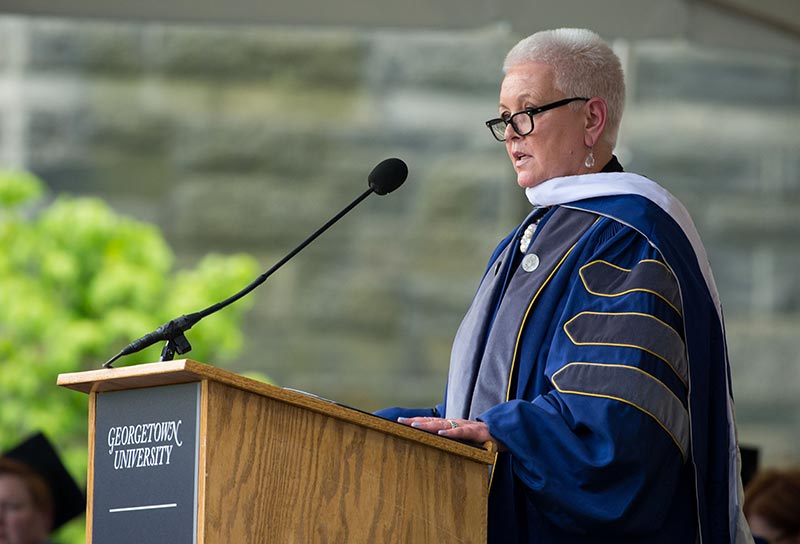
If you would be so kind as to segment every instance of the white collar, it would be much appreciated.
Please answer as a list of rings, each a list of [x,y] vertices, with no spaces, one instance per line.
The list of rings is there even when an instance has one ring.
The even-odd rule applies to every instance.
[[[525,190],[527,198],[535,206],[549,206],[567,203],[594,197],[627,194],[636,194],[648,198],[672,216],[672,211],[681,211],[688,215],[682,205],[665,189],[651,180],[640,175],[622,172],[612,172],[560,177],[548,180],[538,185]]]

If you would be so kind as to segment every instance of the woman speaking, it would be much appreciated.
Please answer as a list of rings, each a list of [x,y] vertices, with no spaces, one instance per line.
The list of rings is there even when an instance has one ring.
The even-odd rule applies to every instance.
[[[564,29],[536,33],[517,44],[506,56],[497,117],[486,122],[491,137],[503,144],[533,211],[494,251],[471,305],[455,337],[444,403],[432,409],[387,408],[378,414],[427,431],[474,442],[494,441],[499,451],[490,477],[489,542],[586,543],[724,543],[752,541],[741,511],[741,490],[726,350],[718,296],[703,245],[685,208],[661,186],[642,176],[625,172],[613,153],[624,105],[624,77],[618,58],[604,41],[588,30]]]

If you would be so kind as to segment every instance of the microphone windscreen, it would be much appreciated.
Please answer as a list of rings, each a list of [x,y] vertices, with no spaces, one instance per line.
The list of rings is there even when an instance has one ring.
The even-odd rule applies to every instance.
[[[369,187],[378,195],[385,195],[395,190],[401,186],[407,178],[408,172],[408,168],[404,161],[397,158],[390,158],[384,160],[376,166],[368,176]]]

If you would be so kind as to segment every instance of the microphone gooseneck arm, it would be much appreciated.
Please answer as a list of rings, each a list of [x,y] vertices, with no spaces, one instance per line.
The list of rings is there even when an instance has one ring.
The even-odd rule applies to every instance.
[[[171,360],[175,353],[182,354],[190,352],[191,346],[184,334],[202,319],[228,306],[250,293],[281,267],[374,192],[380,195],[386,194],[396,189],[405,181],[407,174],[407,166],[399,159],[386,159],[375,167],[369,177],[369,188],[307,238],[278,262],[237,293],[203,310],[173,319],[128,345],[116,355],[102,365],[103,368],[110,368],[117,359],[140,351],[159,341],[167,341],[161,356],[162,361]]]

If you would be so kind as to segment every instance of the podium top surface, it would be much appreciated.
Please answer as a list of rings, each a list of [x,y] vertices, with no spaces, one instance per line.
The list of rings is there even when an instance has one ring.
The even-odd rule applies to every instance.
[[[417,442],[486,464],[495,463],[495,453],[489,449],[460,442],[406,426],[310,394],[261,382],[218,368],[191,360],[186,359],[62,374],[58,376],[57,385],[88,394],[94,393],[186,383],[210,380],[330,416],[382,432]]]

